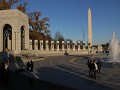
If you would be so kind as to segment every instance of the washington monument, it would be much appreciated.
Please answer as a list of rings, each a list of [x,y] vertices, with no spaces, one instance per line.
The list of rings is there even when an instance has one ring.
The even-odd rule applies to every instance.
[[[91,13],[91,9],[89,7],[88,12],[88,45],[89,43],[91,47],[92,45],[92,18]]]

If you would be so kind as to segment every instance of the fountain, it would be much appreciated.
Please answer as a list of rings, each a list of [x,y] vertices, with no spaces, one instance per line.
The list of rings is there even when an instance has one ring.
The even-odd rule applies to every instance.
[[[109,43],[109,55],[110,59],[109,57],[109,62],[118,63],[120,62],[120,49],[119,42],[116,38],[115,36],[115,32],[112,33],[112,38]]]
[[[108,47],[109,53],[104,53],[100,52],[96,54],[92,55],[94,56],[89,57],[90,60],[99,60],[103,63],[103,67],[108,68],[119,68],[120,66],[120,47],[119,42],[116,38],[115,36],[115,32],[112,33],[112,38],[109,43],[109,49]]]

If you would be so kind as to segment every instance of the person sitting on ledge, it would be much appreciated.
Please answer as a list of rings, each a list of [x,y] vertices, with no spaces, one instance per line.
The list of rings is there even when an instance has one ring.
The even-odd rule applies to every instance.
[[[28,61],[26,65],[27,70],[30,70],[30,62]]]
[[[30,62],[30,71],[33,72],[33,70],[34,64],[32,60]]]
[[[65,55],[69,55],[66,50],[64,54]]]

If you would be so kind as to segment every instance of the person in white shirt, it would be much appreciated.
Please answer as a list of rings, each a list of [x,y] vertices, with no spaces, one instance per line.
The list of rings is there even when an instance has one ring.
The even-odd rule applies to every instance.
[[[94,67],[93,68],[94,76],[93,74],[95,80],[96,78],[96,74],[98,71],[98,67],[96,61],[96,60],[93,61],[94,65],[93,63]]]

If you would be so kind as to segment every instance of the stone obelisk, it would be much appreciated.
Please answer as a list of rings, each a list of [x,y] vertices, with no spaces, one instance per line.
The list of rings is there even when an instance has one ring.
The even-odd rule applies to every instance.
[[[91,47],[92,45],[92,18],[91,13],[91,9],[89,7],[88,12],[88,45],[89,43]]]

